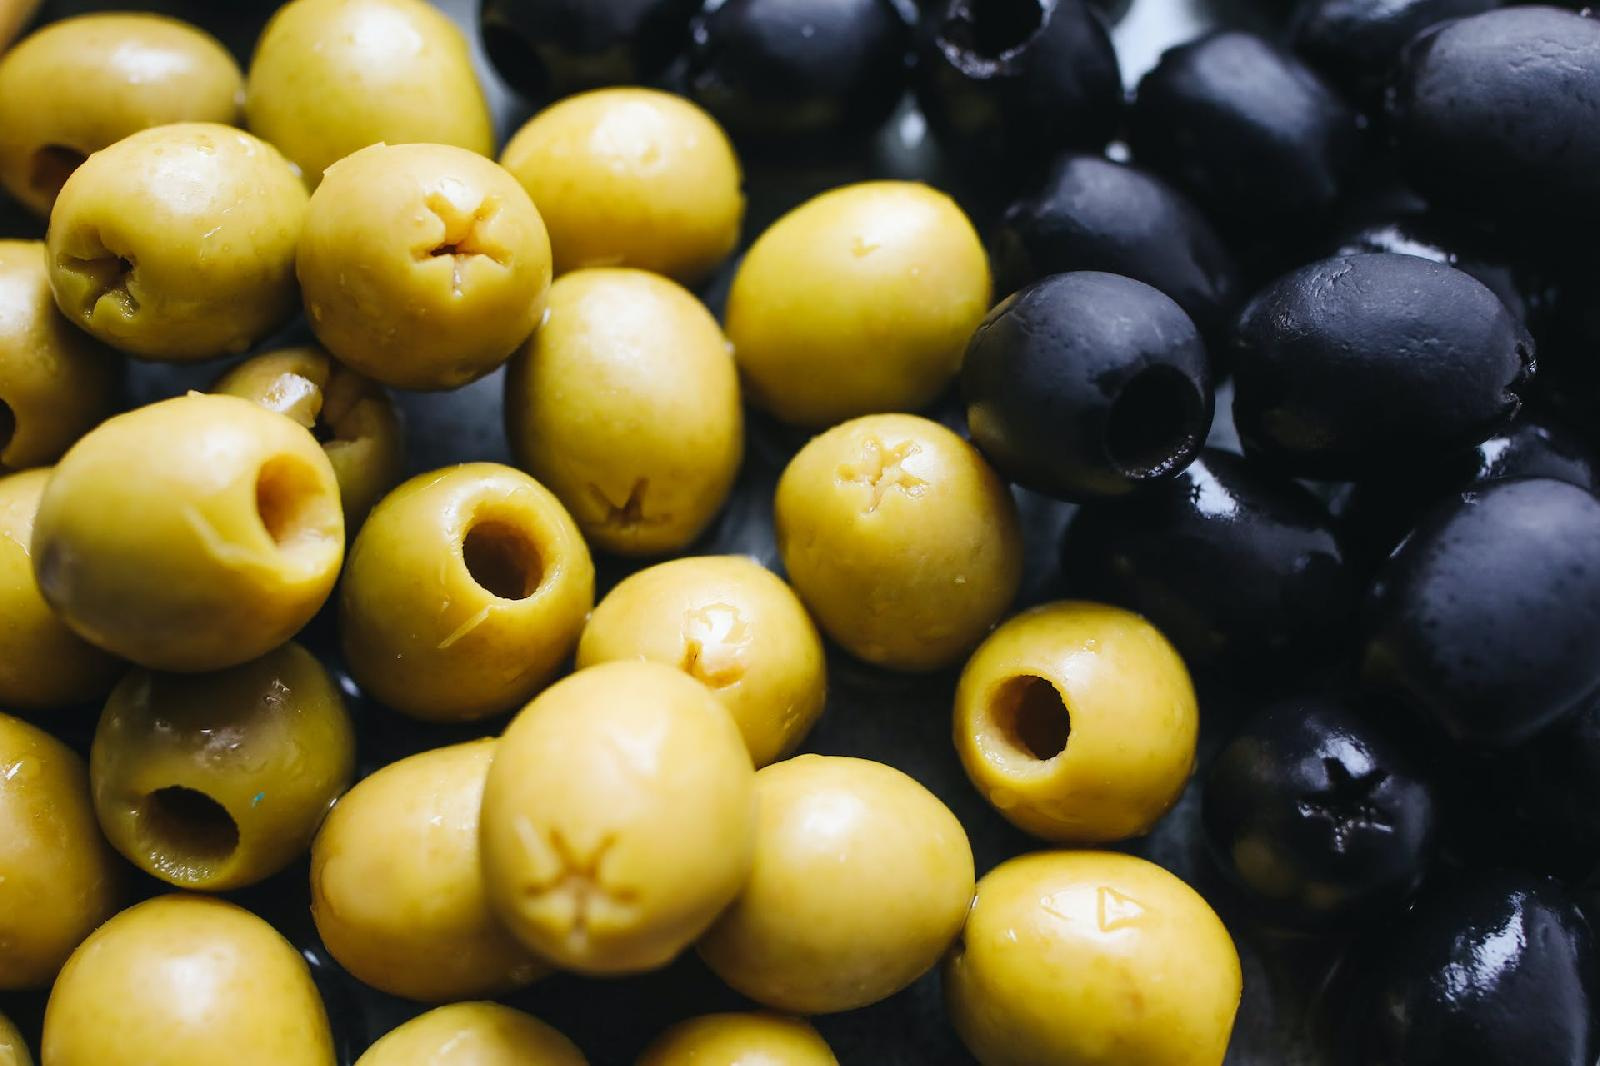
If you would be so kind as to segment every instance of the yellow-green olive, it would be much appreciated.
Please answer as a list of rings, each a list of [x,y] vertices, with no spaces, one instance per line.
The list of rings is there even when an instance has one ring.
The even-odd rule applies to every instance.
[[[321,939],[336,960],[358,980],[387,993],[425,1002],[441,1002],[502,993],[533,981],[546,969],[501,926],[490,909],[480,869],[479,814],[484,785],[497,741],[485,739],[416,754],[387,766],[360,782],[338,802],[322,827],[311,850],[311,909]]]
[[[299,297],[294,278],[294,253],[306,213],[307,194],[289,164],[271,146],[242,131],[215,124],[184,123],[143,130],[98,151],[74,171],[59,191],[47,234],[51,284],[58,306],[72,321],[102,341],[131,354],[155,360],[190,361],[243,351],[296,311]]]
[[[349,786],[354,770],[354,732],[337,685],[317,659],[292,642],[255,661],[216,673],[181,675],[133,671],[113,690],[97,727],[89,764],[97,817],[113,845],[141,870],[179,887],[217,891],[241,888],[279,871],[306,851],[331,804]]]
[[[754,773],[742,739],[730,716],[703,686],[674,668],[648,662],[613,662],[590,668],[553,685],[518,715],[500,742],[486,785],[481,822],[482,861],[491,902],[502,920],[524,943],[559,966],[595,975],[635,972],[664,966],[698,937],[733,898],[749,874],[756,821]]]
[[[79,943],[117,909],[120,879],[115,856],[102,838],[91,802],[88,772],[79,756],[49,734],[18,719],[0,713],[0,872],[0,991],[47,986]]]
[[[0,477],[0,706],[29,710],[47,710],[101,699],[124,670],[118,660],[82,640],[59,620],[44,601],[36,584],[29,546],[39,501],[52,471],[37,469]]]
[[[1015,504],[1007,488],[972,446],[940,424],[912,415],[878,415],[854,420],[814,438],[791,460],[776,489],[775,514],[778,546],[791,583],[824,632],[857,658],[896,670],[929,670],[952,664],[979,642],[1009,607],[1020,584],[1023,547]]]
[[[1140,616],[1117,607],[1066,600],[1034,608],[1004,623],[977,649],[962,673],[955,701],[954,742],[970,780],[1000,813],[1023,830],[1057,843],[1110,843],[1145,833],[1178,800],[1192,772],[1198,733],[1198,710],[1194,691],[1183,661],[1161,633]]]
[[[655,1040],[638,1059],[636,1066],[838,1066],[837,1059],[813,1026],[801,1019],[766,1013],[755,1012],[714,1014],[689,1019],[670,1028]]]
[[[869,413],[917,410],[938,397],[959,370],[968,339],[989,308],[990,276],[984,249],[968,218],[948,196],[916,183],[886,181],[845,186],[822,194],[783,216],[754,242],[738,268],[728,299],[725,322],[750,401],[785,422],[818,428]]]
[[[1202,898],[1174,875],[1138,857],[1109,852],[1047,852],[1018,857],[993,870],[979,882],[962,941],[945,962],[944,985],[950,1020],[982,1066],[1221,1066],[1241,994],[1241,965],[1226,928]]]
[[[682,97],[642,87],[598,89],[559,101],[533,117],[507,144],[501,160],[530,193],[549,227],[557,274],[588,267],[619,266],[648,270],[691,285],[703,280],[737,245],[744,209],[741,168],[725,133],[709,114]]]
[[[848,1010],[874,1003],[901,990],[934,965],[960,930],[973,892],[974,861],[964,828],[943,803],[910,777],[884,764],[854,758],[805,755],[764,768],[756,774],[759,817],[753,873],[741,894],[697,946],[702,958],[730,987],[756,1001],[779,1010],[808,1014]]]
[[[242,72],[222,44],[195,26],[155,14],[99,13],[55,21],[37,30],[0,58],[0,187],[39,215],[48,215],[62,184],[87,156],[141,129],[180,122],[236,123],[242,96]],[[0,25],[18,4],[0,4]],[[0,49],[7,34],[0,30]]]
[[[452,389],[484,375],[504,363],[540,322],[551,280],[550,244],[538,211],[517,182],[496,163],[466,150],[443,145],[407,144],[369,146],[330,167],[310,202],[295,264],[311,324],[320,341],[343,363],[384,384],[411,389]]]
[[[10,45],[22,28],[28,24],[40,5],[41,0],[8,0],[0,5],[0,51],[4,51]]]
[[[71,443],[114,410],[120,389],[121,365],[113,353],[70,324],[57,310],[49,285],[48,257],[44,244],[33,241],[0,241],[0,472],[54,463]]]
[[[515,709],[546,684],[571,652],[593,605],[594,567],[580,532],[555,497],[526,474],[497,464],[477,462],[419,475],[401,485],[374,509],[353,544],[340,593],[340,628],[346,664],[367,693],[391,708],[414,717],[440,721],[474,719]]]
[[[275,145],[303,171],[306,182],[314,188],[328,166],[360,149],[378,143],[432,143],[456,146],[486,156],[494,150],[490,112],[473,69],[467,41],[447,16],[423,0],[296,0],[281,7],[263,30],[250,65],[245,106],[248,128]]]
[[[202,896],[175,894],[149,900],[120,913],[96,930],[68,960],[53,988],[46,1009],[40,1058],[51,1066],[333,1066],[336,1060],[326,1014],[308,969],[298,952],[263,920],[234,904]]]
[[[587,1066],[585,1059],[573,1043],[556,1030],[528,1014],[495,1003],[467,1002],[436,1008],[390,1031],[357,1060],[356,1066],[554,1066]]]
[[[743,425],[736,372],[724,338],[713,317],[691,293],[667,279],[638,270],[596,269],[565,275],[552,286],[546,319],[512,363],[505,382],[508,435],[517,462],[557,493],[597,549],[632,555],[651,555],[684,549],[705,529],[730,493],[742,457]]]
[[[194,671],[222,669],[259,657],[292,637],[328,599],[344,553],[344,527],[335,474],[320,445],[305,428],[238,397],[190,394],[115,416],[82,438],[58,463],[40,502],[31,542],[35,575],[45,599],[67,624],[90,642],[151,669]]]
[[[6,1016],[0,1013],[0,1066],[33,1066],[33,1061],[21,1035]],[[0,41],[1,48],[4,41]]]
[[[612,660],[644,659],[675,666],[706,685],[734,718],[756,766],[761,767],[793,752],[823,711],[826,694],[826,668],[822,643],[803,606],[782,579],[747,557],[686,557],[649,567],[623,580],[597,605],[579,641],[576,664],[579,669]]]
[[[318,347],[308,346],[282,349],[256,356],[236,366],[217,382],[212,391],[238,396],[294,419],[320,440],[337,477],[348,532],[357,529],[373,505],[401,480],[406,453],[401,422],[393,401],[380,385],[334,361]]]

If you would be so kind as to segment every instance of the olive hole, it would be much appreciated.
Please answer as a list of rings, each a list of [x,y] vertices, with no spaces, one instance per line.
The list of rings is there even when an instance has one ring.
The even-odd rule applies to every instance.
[[[1043,23],[1044,7],[1042,0],[955,0],[940,31],[940,42],[960,53],[984,60],[996,60],[1021,48],[1039,31]]]
[[[328,533],[327,516],[329,505],[323,486],[313,471],[298,459],[284,456],[271,459],[259,469],[256,485],[256,508],[262,527],[280,549],[290,549],[300,544],[319,540]]]
[[[15,435],[17,422],[14,411],[4,400],[0,398],[0,453],[4,452],[9,446]]]
[[[240,843],[237,823],[222,805],[204,793],[184,786],[168,786],[149,793],[140,804],[136,815],[142,838],[153,851],[152,858],[160,869],[192,876],[204,876],[233,855]]]
[[[1136,480],[1158,477],[1170,472],[1182,461],[1192,457],[1207,427],[1203,425],[1205,404],[1197,389],[1181,371],[1169,366],[1156,366],[1135,374],[1114,400],[1107,417],[1105,444],[1108,459],[1124,476]]]
[[[1044,677],[1023,674],[1010,678],[1001,685],[991,700],[990,714],[1003,739],[1018,751],[1041,761],[1053,759],[1064,751],[1070,735],[1070,714],[1057,688]]]
[[[462,541],[462,555],[469,574],[478,585],[497,598],[507,600],[521,600],[535,594],[544,578],[544,567],[537,546],[527,531],[507,521],[487,520],[473,524]]]
[[[38,193],[54,198],[70,176],[87,159],[83,153],[64,145],[46,145],[37,150],[32,158],[29,181],[30,187]]]

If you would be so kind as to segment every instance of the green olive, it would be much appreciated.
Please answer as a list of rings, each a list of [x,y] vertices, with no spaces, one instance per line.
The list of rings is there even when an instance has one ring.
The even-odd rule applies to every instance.
[[[803,1019],[757,1012],[714,1014],[688,1019],[672,1027],[658,1037],[637,1060],[636,1066],[838,1066],[837,1059],[815,1028]]]
[[[424,0],[294,0],[279,9],[262,32],[250,66],[245,106],[248,128],[277,147],[303,171],[307,183],[314,187],[330,165],[362,148],[382,142],[449,144],[487,156],[493,151],[493,132],[487,103],[476,78],[466,40],[450,19]]]
[[[54,21],[37,30],[0,58],[0,187],[39,215],[48,215],[62,184],[87,156],[145,128],[183,122],[236,123],[243,91],[241,70],[221,43],[195,26],[155,14],[97,13]]]
[[[405,482],[375,507],[353,544],[341,587],[339,623],[347,667],[368,694],[387,706],[414,717],[442,721],[475,719],[516,709],[548,682],[573,650],[593,602],[594,566],[581,534],[556,498],[526,474],[497,464],[478,462],[431,472]]]
[[[776,540],[791,582],[825,633],[858,658],[895,670],[929,670],[951,665],[973,648],[1008,609],[1019,587],[1022,569],[1022,543],[1016,506],[1007,488],[972,446],[942,425],[914,415],[877,415],[854,420],[815,437],[790,461],[776,489]]]
[[[336,580],[344,550],[344,527],[334,470],[310,432],[290,421],[237,397],[191,394],[115,416],[78,441],[56,467],[40,503],[32,540],[33,565],[44,598],[69,626],[92,643],[152,669],[195,671],[220,669],[259,657],[292,637],[325,602]]]
[[[502,738],[485,787],[480,833],[485,881],[496,912],[519,939],[558,966],[594,975],[636,972],[664,966],[699,936],[734,897],[749,874],[756,820],[754,774],[744,743],[730,716],[703,686],[672,667],[650,662],[613,662],[583,670],[550,687],[518,715]]]
[[[573,1043],[556,1030],[528,1014],[495,1003],[467,1002],[436,1008],[390,1031],[357,1060],[356,1066],[548,1066],[587,1066],[585,1059]]]
[[[336,474],[348,532],[358,528],[373,505],[402,479],[405,457],[403,429],[395,404],[382,387],[340,364],[312,345],[263,353],[236,366],[217,382],[212,391],[237,396],[288,416],[312,432],[321,443]]]
[[[33,241],[0,241],[0,471],[21,469],[55,462],[69,445],[115,409],[121,388],[121,365],[115,354],[70,324],[56,309],[49,285],[48,257],[44,244]]]
[[[4,1014],[0,1014],[0,1066],[33,1066],[33,1062],[22,1036]]]
[[[9,47],[19,33],[30,21],[41,4],[41,0],[8,0],[0,5],[0,53]]]
[[[312,912],[321,939],[337,961],[359,980],[386,993],[426,1002],[442,1002],[502,993],[531,982],[546,970],[493,916],[485,891],[479,859],[479,809],[496,740],[484,739],[417,754],[384,767],[355,786],[334,808],[313,843],[311,875]]]
[[[117,909],[121,879],[114,855],[101,836],[91,801],[88,772],[79,756],[49,734],[18,719],[0,713],[0,872],[0,991],[47,986],[79,943]]]
[[[279,871],[305,852],[330,806],[349,785],[354,771],[354,732],[337,685],[317,659],[292,642],[252,662],[215,673],[182,675],[133,671],[114,689],[98,724],[91,753],[91,785],[100,822],[113,845],[141,870],[179,887],[217,891],[241,888]]]
[[[731,491],[743,453],[743,426],[736,372],[725,340],[713,317],[692,294],[669,280],[637,270],[595,269],[565,275],[551,288],[547,318],[513,362],[506,378],[507,433],[518,463],[557,493],[597,549],[632,555],[653,555],[685,549],[709,524]]]
[[[96,701],[102,698],[124,670],[116,659],[82,640],[59,620],[42,597],[35,579],[29,546],[39,502],[52,471],[37,469],[0,477],[0,705],[27,710],[48,710]]]
[[[369,146],[330,167],[310,202],[296,264],[311,326],[322,343],[345,364],[377,381],[407,389],[453,389],[488,373],[504,363],[539,324],[551,280],[550,245],[538,210],[514,178],[492,161],[460,148],[441,145],[405,144]]]
[[[739,993],[774,1009],[807,1014],[852,1010],[899,992],[932,967],[960,931],[972,896],[975,864],[964,828],[946,806],[913,779],[884,764],[853,758],[805,755],[767,767],[756,774],[759,818],[753,871],[741,894],[697,945],[701,956],[714,972]]]
[[[336,1059],[326,1014],[304,959],[268,923],[234,904],[201,896],[174,894],[149,900],[120,913],[96,930],[67,962],[53,988],[46,1009],[40,1058],[53,1066],[335,1066]]]

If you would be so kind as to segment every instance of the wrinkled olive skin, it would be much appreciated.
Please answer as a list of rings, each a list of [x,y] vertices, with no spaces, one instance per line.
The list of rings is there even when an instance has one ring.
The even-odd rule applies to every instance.
[[[279,9],[261,34],[250,67],[245,105],[248,128],[283,152],[299,168],[308,187],[315,188],[331,164],[369,145],[416,143],[451,145],[488,157],[494,146],[490,112],[474,71],[467,42],[452,20],[424,0],[295,0]]]
[[[475,1066],[588,1066],[584,1057],[565,1036],[532,1016],[500,1004],[484,1002],[464,1002],[436,1008],[390,1031],[357,1060],[356,1066]]]
[[[1004,477],[1063,500],[1083,500],[1126,495],[1143,484],[1173,476],[1197,455],[1212,421],[1213,397],[1207,354],[1194,323],[1173,300],[1147,284],[1114,274],[1085,271],[1049,276],[1002,301],[979,325],[968,345],[960,382],[972,439]]]
[[[1359,1034],[1367,1034],[1368,1043],[1356,1061],[1373,1066],[1590,1066],[1600,1054],[1600,984],[1595,975],[1600,964],[1591,927],[1571,895],[1555,881],[1516,872],[1476,873],[1422,901],[1385,939],[1375,966],[1361,979],[1370,989],[1370,1007],[1355,1019],[1353,1047],[1360,1048]]]
[[[1231,322],[1240,284],[1232,258],[1208,219],[1179,191],[1151,172],[1097,155],[1069,153],[1057,158],[1039,189],[1013,202],[1006,210],[992,243],[998,292],[1008,294],[1052,274],[1089,270],[1123,275],[1155,287],[1172,298],[1208,336]]]
[[[479,7],[483,45],[497,72],[518,92],[531,101],[550,100],[605,86],[652,83],[686,43],[690,18],[698,6],[696,0],[481,0]]]
[[[1221,871],[1260,907],[1269,921],[1298,927],[1325,928],[1401,904],[1420,884],[1431,856],[1436,828],[1433,792],[1402,751],[1367,725],[1345,699],[1323,695],[1278,702],[1252,717],[1214,760],[1202,793],[1202,820],[1207,842]]]
[[[1423,30],[1443,21],[1475,15],[1499,6],[1498,0],[1300,0],[1291,19],[1288,42],[1297,54],[1340,91],[1348,102],[1367,114],[1376,114],[1382,109],[1385,83],[1408,42]]]
[[[1356,115],[1297,57],[1261,37],[1243,32],[1220,32],[1166,51],[1159,64],[1140,81],[1129,116],[1128,139],[1135,161],[1174,181],[1228,228],[1271,231],[1278,226],[1315,222],[1339,200],[1354,167],[1359,147]]]
[[[304,854],[329,808],[352,781],[356,739],[337,684],[315,656],[291,642],[253,662],[224,671],[189,675],[131,671],[112,692],[98,725],[89,763],[96,812],[111,844],[140,869],[179,888],[227,892],[265,879]]]
[[[0,821],[0,870],[7,872],[0,884],[0,991],[47,987],[72,951],[119,906],[122,877],[114,855],[101,835],[91,800],[87,767],[76,753],[45,732],[9,715],[0,714]]]
[[[242,72],[221,43],[196,27],[166,17],[140,13],[98,13],[54,21],[30,35],[0,58],[0,187],[40,216],[47,216],[64,180],[86,157],[141,129],[181,122],[236,123],[242,94]]]
[[[33,1066],[33,1060],[23,1039],[11,1022],[4,1015],[0,1013],[0,1066]],[[3,47],[3,38],[0,38],[0,47]]]
[[[1367,253],[1393,253],[1417,256],[1453,267],[1471,275],[1495,292],[1517,319],[1526,321],[1529,316],[1529,301],[1516,271],[1494,251],[1479,244],[1472,234],[1461,232],[1459,226],[1423,213],[1400,210],[1382,214],[1351,226],[1336,235],[1326,251],[1329,256],[1343,256]]]
[[[176,894],[154,898],[121,912],[94,932],[69,959],[51,993],[44,1020],[40,1060],[53,1066],[195,1066],[225,1062],[241,1066],[335,1066],[336,1060],[327,1017],[305,961],[283,937],[262,919],[231,903],[208,897]]]
[[[1063,564],[1069,590],[1125,606],[1152,620],[1194,667],[1247,666],[1268,675],[1337,652],[1339,638],[1355,611],[1363,579],[1351,564],[1322,502],[1301,486],[1230,453],[1207,449],[1182,473],[1126,500],[1084,506],[1070,527],[1063,546]]]
[[[1418,36],[1406,49],[1389,98],[1389,122],[1404,170],[1415,187],[1432,201],[1580,250],[1596,236],[1600,210],[1593,197],[1592,176],[1600,166],[1600,129],[1590,118],[1600,106],[1600,22],[1550,6],[1509,7],[1440,24]]]
[[[1363,678],[1367,691],[1413,707],[1458,742],[1500,747],[1525,740],[1553,722],[1584,709],[1600,690],[1600,658],[1591,653],[1600,643],[1600,501],[1579,487],[1549,479],[1497,481],[1468,491],[1431,512],[1390,559],[1370,592]]]
[[[1017,5],[992,5],[980,0],[941,0],[924,9],[917,33],[916,96],[930,129],[944,148],[985,172],[1016,165],[1024,173],[1065,149],[1098,150],[1114,135],[1121,117],[1123,90],[1117,56],[1101,16],[1080,0],[1033,0]],[[1007,7],[1024,7],[1027,17],[1007,18]]]
[[[1391,469],[1395,463],[1418,464],[1486,439],[1516,414],[1533,370],[1533,340],[1493,291],[1459,270],[1410,255],[1372,254],[1329,258],[1295,270],[1267,286],[1241,313],[1233,351],[1235,382],[1234,419],[1247,453],[1298,476],[1353,480]]]
[[[838,1066],[837,1059],[814,1027],[802,1019],[773,1014],[754,1012],[704,1015],[678,1023],[655,1039],[636,1061],[636,1066],[815,1066]]]

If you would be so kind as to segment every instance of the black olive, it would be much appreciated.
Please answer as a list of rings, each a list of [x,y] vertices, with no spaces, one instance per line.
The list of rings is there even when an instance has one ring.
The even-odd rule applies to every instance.
[[[1462,271],[1410,255],[1373,254],[1337,257],[1302,267],[1268,285],[1243,310],[1234,342],[1235,420],[1247,452],[1268,459],[1294,475],[1351,480],[1383,470],[1396,462],[1415,465],[1483,439],[1507,422],[1520,408],[1520,392],[1532,370],[1532,338],[1492,291]]]
[[[1500,806],[1495,822],[1499,837],[1494,843],[1523,857],[1525,863],[1559,876],[1581,877],[1600,867],[1600,701],[1570,718],[1563,720],[1520,747],[1500,754],[1489,766],[1493,798]]]
[[[1419,886],[1427,868],[1434,836],[1435,810],[1430,787],[1398,749],[1371,729],[1343,700],[1332,696],[1312,696],[1275,704],[1253,717],[1219,754],[1206,779],[1202,800],[1202,823],[1214,858],[1230,881],[1251,895],[1270,921],[1311,929],[1328,926],[1403,902]]]
[[[1516,272],[1506,259],[1483,247],[1475,235],[1457,232],[1448,224],[1421,213],[1399,212],[1353,224],[1336,234],[1325,255],[1337,256],[1371,253],[1387,253],[1411,255],[1454,267],[1476,278],[1493,291],[1519,320],[1527,320],[1528,302]]]
[[[1082,499],[1123,495],[1138,485],[1174,475],[1197,454],[1212,419],[1213,397],[1206,353],[1194,323],[1173,300],[1147,284],[1114,274],[1085,271],[1054,275],[1018,291],[993,309],[976,329],[967,348],[960,384],[973,441],[1006,478],[1061,499]]]
[[[1158,177],[1138,167],[1114,162],[1098,155],[1068,153],[1055,160],[1041,189],[1010,204],[993,241],[999,291],[1010,293],[1047,275],[1077,270],[1098,270],[1125,275],[1158,288],[1181,306],[1205,334],[1211,334],[1232,318],[1238,282],[1232,259],[1210,223],[1185,196]]]
[[[1081,0],[944,0],[924,12],[918,34],[916,84],[918,100],[932,132],[947,151],[991,175],[1039,165],[1066,148],[1100,149],[1112,138],[1120,119],[1123,91],[1117,57],[1101,17]]]
[[[1174,180],[1229,228],[1275,232],[1285,224],[1314,221],[1333,207],[1354,171],[1360,145],[1356,115],[1319,76],[1294,55],[1257,35],[1223,31],[1168,50],[1139,84],[1129,120],[1129,143],[1136,161]]]
[[[1600,690],[1600,499],[1564,481],[1543,478],[1487,482],[1430,513],[1390,558],[1371,591],[1369,634],[1364,653],[1363,678],[1369,692],[1411,707],[1458,741],[1501,746],[1524,741],[1563,717],[1582,711]]]
[[[717,6],[708,5],[693,21],[686,79],[687,93],[720,121],[741,144],[766,150],[813,151],[828,138],[854,139],[879,129],[907,88],[912,34],[910,24],[890,0],[729,0]]]
[[[1335,656],[1358,602],[1360,587],[1321,502],[1302,486],[1230,453],[1207,449],[1175,479],[1151,486],[1128,499],[1088,505],[1077,514],[1064,541],[1063,566],[1071,592],[1120,604],[1143,614],[1168,636],[1191,666],[1248,666],[1253,678],[1289,670],[1310,659]]]
[[[484,48],[494,68],[515,90],[530,100],[546,101],[588,89],[612,85],[646,83],[655,80],[683,48],[697,0],[480,0],[480,30]]]

